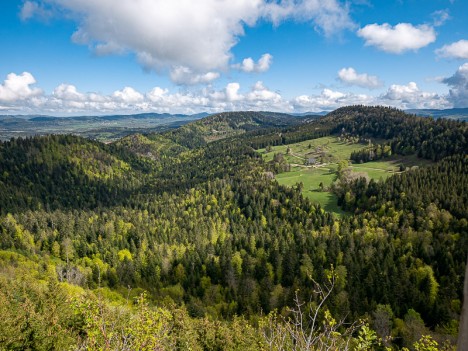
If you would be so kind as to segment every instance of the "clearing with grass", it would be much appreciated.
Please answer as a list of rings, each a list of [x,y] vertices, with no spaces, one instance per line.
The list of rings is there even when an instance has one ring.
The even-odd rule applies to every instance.
[[[303,141],[295,144],[274,146],[258,150],[266,162],[270,162],[280,155],[285,163],[289,164],[289,171],[277,174],[276,178],[279,184],[283,185],[292,186],[302,182],[303,186],[302,191],[304,196],[319,204],[327,211],[332,212],[339,216],[345,213],[337,206],[337,198],[329,189],[332,183],[337,180],[337,166],[340,161],[349,161],[350,175],[355,178],[360,176],[375,180],[384,179],[394,174],[400,173],[404,170],[429,164],[431,161],[420,159],[413,155],[409,156],[392,156],[383,160],[373,161],[360,164],[351,164],[350,157],[353,152],[364,149],[368,145],[361,143],[351,143],[343,140],[337,136],[328,136],[320,138]]]

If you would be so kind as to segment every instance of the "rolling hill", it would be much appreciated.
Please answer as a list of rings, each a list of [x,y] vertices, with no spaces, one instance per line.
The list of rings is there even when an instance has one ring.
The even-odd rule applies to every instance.
[[[391,108],[350,106],[313,120],[253,112],[222,113],[161,133],[135,134],[109,144],[70,135],[39,136],[0,142],[0,318],[7,323],[0,323],[0,348],[13,349],[74,349],[111,335],[114,343],[163,336],[170,346],[177,344],[200,350],[222,347],[230,339],[240,350],[251,344],[266,349],[271,331],[293,330],[294,311],[305,308],[317,311],[319,328],[363,320],[349,336],[336,332],[321,335],[326,340],[359,345],[367,335],[377,350],[384,342],[395,349],[414,346],[423,335],[442,344],[453,345],[461,309],[463,276],[468,245],[467,209],[468,141],[466,123],[415,117]],[[302,160],[312,152],[327,162],[339,162],[330,171],[334,184],[323,184],[329,175],[314,175],[313,184],[277,181],[280,160]],[[365,157],[378,158],[381,163],[395,155],[425,159],[415,169],[393,172],[380,181],[361,177],[347,177],[346,160],[351,158],[357,167],[369,165]],[[336,217],[304,194],[304,186],[336,198],[342,217]],[[261,144],[269,147],[266,153],[252,147]]]
[[[140,155],[158,159],[163,155],[167,156],[176,154],[182,151],[193,148],[202,146],[212,142],[236,136],[240,136],[246,133],[258,132],[271,133],[272,131],[300,125],[306,120],[285,114],[265,112],[240,111],[242,112],[228,112],[212,115],[196,121],[192,122],[173,130],[161,133],[149,133],[141,135],[134,135],[123,138],[116,143],[119,145],[124,145],[135,153]]]

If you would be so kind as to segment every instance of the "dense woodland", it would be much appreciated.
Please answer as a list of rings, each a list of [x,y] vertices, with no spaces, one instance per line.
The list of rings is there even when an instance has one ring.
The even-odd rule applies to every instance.
[[[339,109],[323,118],[290,119],[286,116],[243,112],[216,115],[165,133],[130,136],[108,145],[70,135],[61,135],[15,139],[0,144],[0,319],[0,349],[15,350],[54,349],[187,350],[314,350],[329,342],[331,349],[399,349],[405,347],[416,350],[450,349],[456,339],[462,300],[463,277],[468,249],[468,128],[466,123],[410,116],[396,109],[357,106]],[[437,162],[428,167],[410,170],[379,182],[362,178],[350,181],[341,176],[331,187],[347,215],[337,218],[301,195],[301,184],[291,188],[280,186],[274,179],[272,164],[265,163],[255,149],[271,145],[286,144],[332,134],[364,140],[363,149],[351,157],[357,163],[396,154],[414,154]],[[313,331],[316,344],[300,344],[302,334]],[[292,327],[299,312],[304,312],[304,323],[299,330]]]

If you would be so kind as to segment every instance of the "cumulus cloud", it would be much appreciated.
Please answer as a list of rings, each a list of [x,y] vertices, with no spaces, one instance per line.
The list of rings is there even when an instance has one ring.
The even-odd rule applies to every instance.
[[[242,62],[241,64],[237,64],[233,66],[235,68],[245,72],[250,73],[254,72],[259,73],[268,71],[271,65],[273,57],[271,54],[267,53],[262,55],[258,61],[256,62],[251,58],[245,58]]]
[[[98,0],[42,0],[68,12],[80,24],[73,38],[75,42],[88,45],[101,54],[121,53],[127,51],[134,52],[142,64],[151,69],[158,69],[184,66],[200,72],[226,67],[231,56],[230,50],[236,43],[239,36],[243,35],[243,23],[253,25],[258,17],[260,0],[221,1],[213,0],[194,1],[182,0],[175,1],[155,0],[141,0],[136,2],[132,0]]]
[[[344,93],[326,88],[320,94],[314,95],[302,95],[293,99],[292,104],[295,110],[302,111],[316,112],[333,110],[342,106],[359,104],[366,105],[370,105],[375,103],[374,97],[363,94]]]
[[[362,74],[357,73],[355,69],[351,67],[347,68],[342,68],[338,73],[338,77],[340,81],[348,85],[355,85],[360,87],[372,89],[377,88],[382,86],[383,84],[377,76],[368,75],[367,73],[360,73]]]
[[[112,95],[116,100],[127,103],[135,103],[143,101],[144,97],[143,95],[131,87],[125,87],[124,89],[119,91],[115,91]]]
[[[293,109],[289,101],[285,99],[277,92],[271,90],[262,83],[264,82],[258,81],[251,87],[250,91],[244,93],[240,93],[240,85],[237,83],[229,83],[226,88],[226,94],[227,100],[230,104],[226,105],[227,108],[231,110],[259,110],[282,111],[292,111]]]
[[[251,93],[250,91],[247,95],[247,99],[251,101],[261,102],[268,101],[275,102],[279,102],[282,98],[280,94],[276,92],[270,90],[266,87],[264,86],[263,82],[259,81],[252,87]]]
[[[387,23],[381,25],[377,24],[370,24],[358,30],[357,34],[365,40],[365,46],[374,46],[380,50],[391,53],[398,54],[411,50],[416,51],[419,49],[428,45],[436,40],[436,34],[433,27],[426,25],[413,26],[412,24],[406,23],[400,23],[394,26]]]
[[[24,3],[21,13],[22,18],[27,19],[38,15],[39,8],[45,4],[77,22],[78,27],[72,38],[74,42],[90,46],[98,54],[118,54],[128,52],[134,53],[140,63],[146,68],[158,71],[172,71],[178,80],[177,70],[181,67],[188,67],[195,75],[201,75],[196,81],[210,80],[214,75],[210,72],[227,69],[232,58],[231,49],[244,34],[244,26],[252,26],[260,19],[271,21],[277,24],[287,19],[310,22],[327,36],[352,26],[348,8],[338,0],[272,0],[238,0],[234,1],[206,0],[197,1],[183,0],[121,0],[117,1],[113,0],[29,0]],[[256,64],[258,70],[267,70],[272,57],[265,56],[262,61]],[[202,77],[209,72],[209,77]],[[184,83],[187,79],[179,79]],[[192,79],[188,79],[190,85]]]
[[[269,90],[262,82],[258,82],[252,86],[250,90],[242,91],[240,84],[236,82],[229,83],[224,87],[218,90],[208,87],[197,90],[171,93],[167,88],[155,87],[145,94],[131,87],[125,87],[108,95],[92,92],[80,92],[76,86],[63,83],[56,87],[51,94],[44,94],[40,89],[30,87],[37,82],[30,73],[26,72],[20,75],[9,74],[4,84],[0,85],[0,110],[5,112],[38,113],[58,115],[133,113],[144,112],[193,113],[204,111],[211,112],[217,112],[231,110],[264,110],[287,111],[292,109],[289,103],[279,93]]]
[[[365,94],[355,94],[347,92],[336,91],[329,89],[323,89],[321,93],[316,95],[302,95],[293,99],[292,103],[294,110],[316,112],[333,110],[342,106],[351,105],[380,105],[396,107],[401,109],[422,108],[433,108],[438,109],[452,106],[445,96],[441,96],[435,93],[421,91],[415,82],[411,82],[407,85],[391,85],[386,93],[378,96],[374,96]]]
[[[440,57],[459,59],[468,59],[468,40],[460,40],[460,41],[445,45],[441,48],[436,50],[436,54]]]
[[[26,21],[34,17],[40,20],[45,21],[49,20],[53,16],[53,12],[43,4],[33,1],[25,1],[20,11],[19,16],[21,20]]]
[[[448,99],[453,103],[454,107],[459,107],[463,108],[468,107],[468,63],[464,63],[463,65],[459,67],[455,74],[450,77],[443,80],[443,83],[447,84],[450,88],[449,95]]]
[[[35,84],[37,82],[31,73],[25,72],[21,73],[23,74],[17,75],[13,73],[8,74],[6,79],[2,85],[0,85],[0,101],[8,102],[19,101],[27,99],[42,94],[42,91],[40,89],[30,86]]]
[[[77,91],[77,89],[75,86],[67,84],[60,84],[59,86],[55,88],[52,95],[58,99],[72,101],[82,101],[86,100],[86,96],[83,94]]]
[[[192,69],[182,66],[173,68],[170,73],[170,77],[173,82],[177,84],[186,85],[191,85],[204,84],[209,83],[219,78],[220,74],[217,72],[209,72],[202,74],[195,73]]]
[[[384,96],[384,98],[387,98],[391,100],[408,100],[412,99],[419,94],[419,88],[418,88],[416,83],[415,82],[411,82],[407,85],[397,85],[395,84],[391,85],[387,92]]]
[[[231,82],[220,88],[216,89],[210,86],[177,92],[173,92],[161,87],[156,87],[145,93],[130,87],[125,87],[110,94],[104,94],[93,92],[82,92],[72,84],[60,84],[49,95],[36,88],[30,86],[36,83],[33,76],[27,72],[18,75],[11,73],[0,87],[0,110],[4,113],[36,113],[56,115],[96,115],[122,113],[156,112],[179,113],[216,112],[236,110],[263,110],[289,112],[312,112],[335,109],[342,106],[359,104],[366,105],[386,105],[401,108],[446,108],[452,106],[468,106],[468,63],[459,68],[453,77],[446,78],[443,82],[451,86],[450,95],[442,96],[435,93],[421,91],[415,82],[404,85],[391,85],[386,93],[379,96],[346,92],[329,89],[323,89],[319,94],[306,94],[288,99],[259,81],[249,88],[242,87],[238,82]]]
[[[281,0],[279,1],[265,1],[262,8],[263,16],[272,21],[276,26],[285,19],[292,19],[304,21],[312,21],[316,30],[323,33],[328,37],[340,31],[347,29],[353,29],[355,25],[349,16],[349,10],[347,6],[342,4],[336,0],[305,0],[299,1]]]
[[[240,84],[236,82],[232,82],[234,83],[229,83],[226,87],[225,92],[226,90],[226,97],[227,101],[231,102],[236,101],[243,99],[243,98],[239,93],[240,88]]]
[[[158,102],[163,101],[163,100],[168,92],[168,89],[163,89],[159,87],[154,87],[151,91],[146,94],[146,96],[150,101],[154,102]]]
[[[386,104],[404,109],[413,108],[445,108],[451,106],[445,97],[433,92],[427,92],[421,91],[415,82],[410,82],[406,85],[399,85],[395,84],[391,85],[385,94],[380,97],[383,104]]]

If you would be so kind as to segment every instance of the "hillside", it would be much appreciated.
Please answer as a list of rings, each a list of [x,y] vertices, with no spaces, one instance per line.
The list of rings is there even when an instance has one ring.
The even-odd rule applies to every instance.
[[[149,134],[133,134],[122,138],[115,142],[114,144],[130,151],[136,155],[148,158],[154,160],[160,160],[166,156],[177,155],[189,148],[181,145],[160,133],[151,133]]]
[[[336,205],[337,200],[332,190],[337,178],[337,168],[340,161],[352,162],[346,173],[348,179],[364,177],[377,180],[388,177],[393,174],[400,174],[410,168],[427,165],[432,161],[438,161],[449,155],[463,153],[468,149],[468,129],[466,124],[448,120],[434,120],[430,118],[418,117],[393,108],[353,106],[338,109],[319,119],[306,121],[301,125],[289,128],[281,133],[263,135],[253,141],[260,147],[259,151],[275,171],[288,171],[277,176],[277,180],[282,184],[293,185],[300,182],[303,186],[302,191],[304,195],[319,203],[327,209],[338,214],[343,213]]]
[[[413,348],[424,334],[440,345],[455,343],[462,300],[462,285],[468,245],[467,132],[465,123],[420,118],[389,108],[352,106],[300,124],[294,117],[246,112],[218,114],[164,133],[134,134],[109,145],[71,135],[25,138],[0,143],[0,318],[8,323],[0,323],[0,349],[76,349],[109,345],[118,349],[125,342],[139,350],[138,340],[154,341],[153,349],[247,349],[291,349],[303,329],[294,329],[294,316],[316,315],[315,337],[337,345],[351,344],[353,350],[363,349]],[[304,194],[304,183],[280,184],[276,179],[287,174],[285,167],[295,159],[304,160],[311,151],[320,162],[336,163],[331,172],[336,181],[323,192],[332,195],[342,216],[338,218]],[[344,161],[353,160],[353,166],[371,167],[365,158],[372,157],[374,162],[390,162],[395,155],[421,161],[418,168],[390,173],[381,180],[351,177]],[[282,347],[271,346],[271,335],[281,335]]]
[[[0,144],[0,186],[2,197],[0,208],[1,213],[20,211],[27,209],[86,208],[118,203],[141,185],[144,178],[145,165],[136,158],[129,158],[130,154],[127,150],[107,146],[101,143],[82,138],[69,135],[65,136],[55,135],[22,139],[15,139]]]
[[[139,155],[145,155],[151,158],[159,159],[163,156],[173,156],[185,150],[203,146],[208,143],[236,136],[244,135],[246,133],[270,133],[274,130],[279,130],[286,127],[301,125],[305,119],[284,114],[268,112],[259,112],[245,111],[243,112],[227,112],[213,115],[187,124],[174,130],[161,133],[149,133],[144,135],[130,136],[122,139],[117,142],[118,145],[123,145]]]
[[[246,132],[269,128],[282,128],[301,124],[302,119],[285,114],[262,112],[244,111],[246,112],[227,112],[213,115],[195,122],[193,122],[177,130],[167,133],[173,140],[182,140],[182,144],[189,144],[188,139],[198,139],[201,144],[202,139],[206,142],[210,142],[246,133]]]

